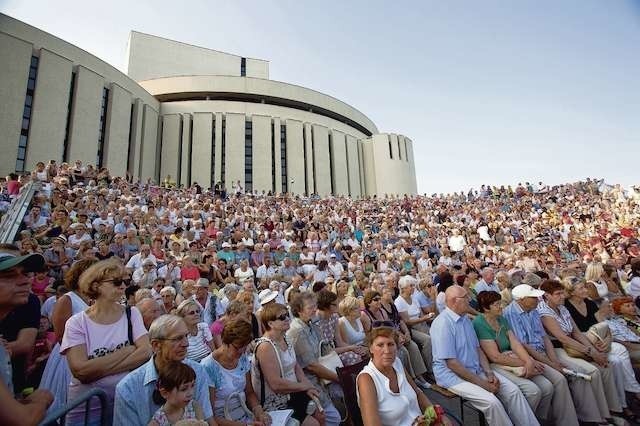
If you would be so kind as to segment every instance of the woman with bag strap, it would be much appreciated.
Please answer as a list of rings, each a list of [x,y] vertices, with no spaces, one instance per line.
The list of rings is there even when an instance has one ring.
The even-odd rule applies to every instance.
[[[321,393],[306,376],[296,359],[295,351],[285,338],[285,334],[289,327],[289,314],[286,306],[279,304],[266,305],[261,314],[261,320],[265,331],[263,337],[256,342],[251,377],[253,388],[256,392],[261,405],[267,410],[280,410],[289,408],[293,410],[293,418],[297,420],[304,426],[314,426],[324,424],[324,416],[318,407],[310,413],[306,410],[311,406],[310,402],[319,397]]]

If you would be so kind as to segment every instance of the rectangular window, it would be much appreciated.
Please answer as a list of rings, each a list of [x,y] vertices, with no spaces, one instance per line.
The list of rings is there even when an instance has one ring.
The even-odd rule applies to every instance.
[[[64,163],[68,161],[68,153],[67,155],[70,133],[71,116],[75,92],[76,71],[72,71],[71,81],[69,91],[69,96],[67,108],[67,113],[65,131],[65,135],[63,145],[62,159]]]
[[[36,82],[38,70],[39,60],[38,56],[32,56],[30,65],[28,81],[24,105],[21,130],[19,139],[15,170],[17,172],[24,172],[29,132]]]
[[[276,190],[276,178],[275,180],[276,173],[275,160],[276,156],[275,147],[275,124],[273,120],[271,122],[271,159],[272,181],[272,192],[275,196]]]
[[[330,131],[328,135],[329,151],[329,158],[330,180],[330,190],[331,194],[334,194],[334,171],[333,156],[333,152],[332,135]]]
[[[307,163],[307,159],[308,151],[307,153],[306,134],[306,130],[303,123],[303,130],[302,134],[303,138],[303,152],[304,174],[304,191],[305,195],[309,196],[308,187],[307,176],[308,168]]]
[[[215,136],[216,132],[215,127],[216,124],[215,119],[215,115],[213,115],[212,128],[211,151],[211,165],[210,184],[211,189],[216,185],[215,176],[215,152],[216,140]]]
[[[287,181],[287,167],[286,160],[287,162],[286,149],[286,125],[281,125],[280,130],[280,149],[281,167],[281,171],[282,187],[281,189],[282,193],[286,193],[288,188]]]
[[[107,116],[107,112],[109,92],[108,88],[104,87],[103,90],[100,118],[99,130],[98,141],[98,147],[96,164],[99,169],[103,166],[103,154],[105,139],[105,135]]]
[[[242,57],[241,60],[241,68],[240,73],[241,71],[241,76],[246,76],[246,58]]]
[[[221,146],[221,181],[224,187],[227,187],[225,180],[226,176],[225,171],[226,152],[225,154],[226,132],[226,120],[224,114],[222,117],[222,123]]]
[[[253,191],[252,170],[252,121],[246,120],[245,123],[245,142],[244,146],[245,148],[244,152],[245,156],[244,168],[245,174],[245,192],[249,193]]]

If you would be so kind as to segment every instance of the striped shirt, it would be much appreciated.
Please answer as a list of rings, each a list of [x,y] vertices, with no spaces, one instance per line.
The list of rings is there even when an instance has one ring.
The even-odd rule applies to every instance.
[[[197,325],[197,333],[195,336],[190,334],[188,336],[189,344],[186,358],[198,362],[211,353],[211,350],[209,344],[213,339],[212,335],[206,322],[202,322]]]
[[[546,349],[544,341],[546,334],[540,319],[540,315],[536,309],[526,312],[522,308],[516,301],[512,301],[503,311],[503,315],[509,323],[514,333],[522,343],[530,346],[538,352],[545,352]]]

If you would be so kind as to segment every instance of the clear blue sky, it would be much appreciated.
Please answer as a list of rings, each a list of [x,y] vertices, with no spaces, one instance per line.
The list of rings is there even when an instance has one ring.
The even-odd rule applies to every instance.
[[[271,79],[299,84],[334,96],[361,110],[376,123],[381,132],[402,133],[413,140],[419,192],[451,192],[487,184],[514,184],[521,180],[559,183],[592,176],[627,185],[640,182],[640,0],[424,1],[417,2],[360,1],[164,1],[84,1],[0,0],[0,10],[79,46],[123,70],[128,32],[133,29],[219,50],[269,60]]]

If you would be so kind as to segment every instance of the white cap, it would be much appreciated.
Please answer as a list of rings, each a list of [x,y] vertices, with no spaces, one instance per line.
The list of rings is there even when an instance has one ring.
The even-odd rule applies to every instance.
[[[536,289],[529,285],[525,284],[521,284],[512,289],[512,299],[517,300],[523,299],[529,297],[533,297],[538,298],[544,295],[544,291]]]
[[[227,242],[223,242],[221,246],[223,248],[231,248],[231,244]]]

